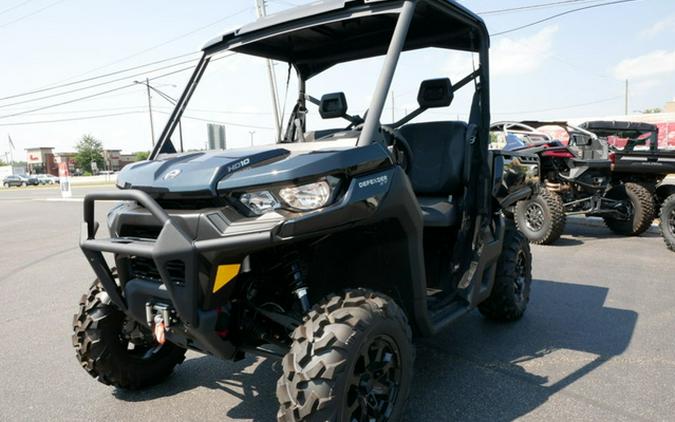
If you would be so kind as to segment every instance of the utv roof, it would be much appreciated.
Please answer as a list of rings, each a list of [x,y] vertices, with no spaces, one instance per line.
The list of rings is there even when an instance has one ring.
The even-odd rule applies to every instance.
[[[539,133],[538,129],[549,126],[557,126],[564,130],[569,134],[578,133],[593,137],[597,136],[586,128],[575,126],[566,121],[530,121],[526,120],[524,121],[502,121],[493,123],[489,126],[491,131],[501,131],[506,129],[532,131]]]
[[[657,126],[647,123],[639,122],[617,121],[592,121],[588,122],[584,122],[578,126],[591,131],[626,131],[653,132],[658,130]]]
[[[382,55],[386,53],[403,1],[399,0],[324,0],[301,6],[263,18],[214,39],[204,47],[205,53],[210,54],[226,49],[285,62],[292,63],[304,78],[309,78],[338,63]],[[488,32],[482,19],[453,0],[417,0],[417,4],[404,49],[408,50],[431,47],[477,52],[489,42]]]

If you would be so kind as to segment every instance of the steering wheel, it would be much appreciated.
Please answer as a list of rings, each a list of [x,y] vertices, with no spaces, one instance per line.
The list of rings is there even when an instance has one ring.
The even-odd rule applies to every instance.
[[[408,142],[398,130],[381,124],[380,130],[385,136],[385,146],[392,147],[392,155],[395,162],[407,173],[410,171],[413,158],[413,151]],[[363,129],[364,123],[360,123],[362,124],[356,125],[354,129],[359,131]]]

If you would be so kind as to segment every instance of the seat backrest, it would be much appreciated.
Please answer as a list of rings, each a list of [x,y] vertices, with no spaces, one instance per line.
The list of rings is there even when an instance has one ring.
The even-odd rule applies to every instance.
[[[414,192],[419,195],[441,196],[461,194],[463,186],[463,172],[465,155],[467,123],[458,121],[444,121],[442,122],[426,122],[406,125],[400,128],[400,132],[410,145],[413,155],[409,175]]]

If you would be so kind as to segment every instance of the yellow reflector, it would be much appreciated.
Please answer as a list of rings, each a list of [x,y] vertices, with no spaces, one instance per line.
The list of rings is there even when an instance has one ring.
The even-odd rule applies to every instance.
[[[217,273],[215,278],[212,292],[215,293],[223,287],[233,279],[239,272],[241,265],[239,264],[230,264],[226,265],[222,265],[218,266]]]

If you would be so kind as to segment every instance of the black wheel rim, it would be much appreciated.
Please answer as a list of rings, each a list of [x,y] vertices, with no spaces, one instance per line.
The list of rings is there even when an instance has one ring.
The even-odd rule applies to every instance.
[[[668,223],[669,229],[671,234],[675,234],[675,206],[671,211],[669,216],[668,219]]]
[[[539,203],[533,202],[528,205],[526,209],[526,223],[528,228],[533,231],[539,231],[543,228],[544,224],[544,212],[543,208]]]
[[[347,420],[354,422],[379,422],[389,420],[394,408],[400,387],[401,376],[400,353],[398,346],[389,336],[380,335],[364,346],[354,368],[347,394]]]
[[[525,255],[521,250],[518,254],[516,262],[514,282],[513,281],[514,294],[517,299],[519,303],[525,301],[526,297],[526,278],[527,276],[526,271],[527,263]]]

